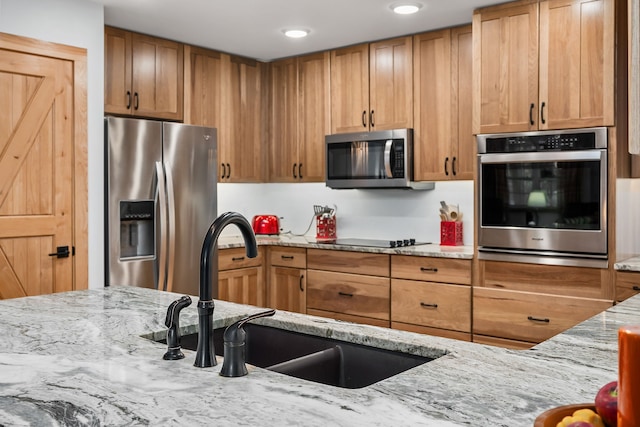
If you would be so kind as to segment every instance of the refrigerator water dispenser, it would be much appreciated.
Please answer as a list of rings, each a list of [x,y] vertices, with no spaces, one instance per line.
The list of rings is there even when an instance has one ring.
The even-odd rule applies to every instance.
[[[154,220],[155,204],[153,200],[140,200],[138,201],[120,201],[120,259],[148,257],[153,257],[155,244]]]

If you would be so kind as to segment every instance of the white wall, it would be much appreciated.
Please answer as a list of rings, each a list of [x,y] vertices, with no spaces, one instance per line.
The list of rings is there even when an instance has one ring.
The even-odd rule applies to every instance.
[[[89,216],[89,288],[102,287],[104,274],[103,263],[103,194],[102,190],[103,174],[103,80],[104,68],[103,35],[104,17],[102,5],[85,0],[0,0],[0,32],[18,35],[87,49],[88,73],[87,77],[88,105],[88,174],[89,198],[88,202]]]
[[[440,201],[458,205],[463,214],[464,240],[465,245],[472,245],[474,224],[473,219],[473,181],[461,181],[457,182],[438,182],[434,190],[426,191],[404,190],[331,190],[322,183],[292,184],[218,184],[218,212],[236,211],[246,216],[250,221],[254,214],[275,214],[282,217],[281,226],[284,231],[290,231],[295,234],[303,234],[314,217],[313,205],[337,205],[337,231],[338,237],[348,238],[401,239],[409,238],[436,243],[440,243],[440,219],[439,215]],[[315,221],[307,235],[315,237]],[[233,226],[226,234],[239,234]]]

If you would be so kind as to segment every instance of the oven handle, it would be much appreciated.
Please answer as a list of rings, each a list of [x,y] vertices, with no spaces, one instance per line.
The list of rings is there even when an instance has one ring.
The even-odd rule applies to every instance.
[[[393,176],[391,168],[391,152],[392,148],[393,140],[390,139],[385,142],[384,155],[384,164],[386,176],[388,178],[393,178]]]
[[[517,153],[497,153],[483,154],[479,155],[481,164],[504,163],[529,162],[584,161],[597,161],[602,160],[606,150],[597,149],[595,150],[589,150],[554,152],[539,152]]]

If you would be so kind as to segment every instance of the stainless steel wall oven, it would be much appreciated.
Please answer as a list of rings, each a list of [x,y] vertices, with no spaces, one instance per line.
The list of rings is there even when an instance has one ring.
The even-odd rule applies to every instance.
[[[478,135],[478,187],[479,201],[478,242],[480,259],[499,259],[550,264],[602,267],[607,266],[607,131],[605,127],[556,131],[545,131],[508,134]]]

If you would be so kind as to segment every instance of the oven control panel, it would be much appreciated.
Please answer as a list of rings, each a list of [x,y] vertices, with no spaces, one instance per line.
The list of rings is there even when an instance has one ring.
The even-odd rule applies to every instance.
[[[478,136],[478,149],[479,153],[505,153],[528,152],[557,151],[588,150],[600,148],[606,148],[606,129],[603,134],[602,128],[595,128],[593,129],[582,129],[558,131],[522,132],[523,133],[506,134],[482,135]]]

